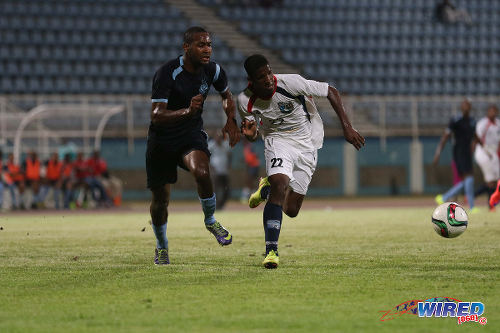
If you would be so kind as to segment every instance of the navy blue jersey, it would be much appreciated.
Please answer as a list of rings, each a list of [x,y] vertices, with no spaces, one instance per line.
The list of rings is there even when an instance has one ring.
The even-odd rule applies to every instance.
[[[168,62],[159,68],[154,75],[152,86],[152,102],[163,102],[167,103],[167,109],[173,111],[189,107],[192,97],[201,94],[206,98],[212,84],[219,93],[225,92],[228,88],[227,79],[224,69],[214,62],[204,65],[198,73],[194,74],[183,69],[183,56],[179,57]],[[203,121],[200,112],[191,118],[171,126],[149,124],[149,138],[166,143],[174,143],[182,139],[181,137],[203,129]]]
[[[454,151],[467,152],[471,152],[471,143],[474,137],[476,121],[471,117],[456,116],[451,119],[449,124],[448,129],[453,134],[454,140]]]

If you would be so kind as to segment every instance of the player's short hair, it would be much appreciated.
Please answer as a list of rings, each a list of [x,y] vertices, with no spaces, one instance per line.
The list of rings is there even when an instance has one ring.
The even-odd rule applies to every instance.
[[[269,64],[268,60],[262,55],[260,54],[255,54],[250,56],[246,59],[244,63],[244,67],[249,77],[253,76],[254,73],[260,68]]]
[[[210,33],[205,29],[203,28],[198,26],[194,26],[189,28],[184,32],[184,38],[183,42],[187,44],[189,44],[193,42],[194,36],[195,34],[200,33]]]

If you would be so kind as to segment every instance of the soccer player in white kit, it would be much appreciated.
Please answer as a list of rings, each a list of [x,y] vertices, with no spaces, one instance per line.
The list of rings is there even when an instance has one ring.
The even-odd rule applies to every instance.
[[[489,105],[487,112],[487,116],[479,120],[476,126],[476,146],[474,155],[476,162],[481,168],[485,182],[489,189],[488,194],[490,195],[489,200],[489,204],[490,210],[494,210],[494,206],[500,201],[500,165],[498,151],[499,153],[500,135],[500,120],[498,117],[498,108],[494,105]]]
[[[238,109],[242,119],[241,131],[250,141],[254,141],[260,132],[265,143],[266,172],[268,177],[261,179],[258,190],[250,197],[249,204],[252,209],[267,199],[263,214],[263,220],[266,244],[266,257],[263,262],[265,268],[275,268],[279,265],[278,242],[283,212],[290,217],[296,217],[301,206],[317,164],[317,150],[322,147],[324,133],[322,122],[312,97],[327,97],[341,122],[345,139],[359,150],[366,141],[352,126],[346,114],[338,91],[327,83],[308,80],[299,75],[291,74],[278,74],[274,75],[268,62],[264,56],[256,54],[246,58],[244,66],[250,83],[247,89],[238,96]]]

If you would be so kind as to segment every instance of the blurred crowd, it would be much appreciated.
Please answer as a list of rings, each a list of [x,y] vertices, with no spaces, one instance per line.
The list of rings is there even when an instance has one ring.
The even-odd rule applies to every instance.
[[[99,151],[94,151],[87,159],[82,152],[67,151],[60,149],[59,153],[52,153],[47,161],[41,161],[36,151],[30,151],[21,164],[16,164],[12,152],[4,162],[3,152],[0,151],[0,210],[17,210],[50,208],[61,209],[68,209],[117,206],[121,205],[122,187],[122,182],[117,178],[109,174],[106,161],[100,156]],[[10,205],[4,199],[8,192],[10,196]]]

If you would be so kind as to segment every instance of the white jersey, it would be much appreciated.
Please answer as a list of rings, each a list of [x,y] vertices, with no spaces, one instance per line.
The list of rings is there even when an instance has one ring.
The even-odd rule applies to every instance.
[[[275,74],[275,90],[272,96],[267,99],[257,98],[250,87],[238,95],[238,108],[241,118],[256,121],[259,131],[263,137],[275,137],[290,140],[303,149],[312,150],[321,148],[324,134],[322,122],[313,100],[312,96],[323,97],[328,96],[328,83],[308,80],[297,74]]]
[[[210,163],[213,168],[216,175],[227,175],[229,172],[229,160],[231,149],[228,141],[223,140],[219,146],[214,138],[208,141],[208,148],[211,153]]]
[[[485,149],[494,154],[497,153],[500,141],[500,119],[496,118],[495,117],[494,122],[490,121],[487,117],[485,117],[478,121],[476,128],[476,136],[480,139],[482,144]]]

